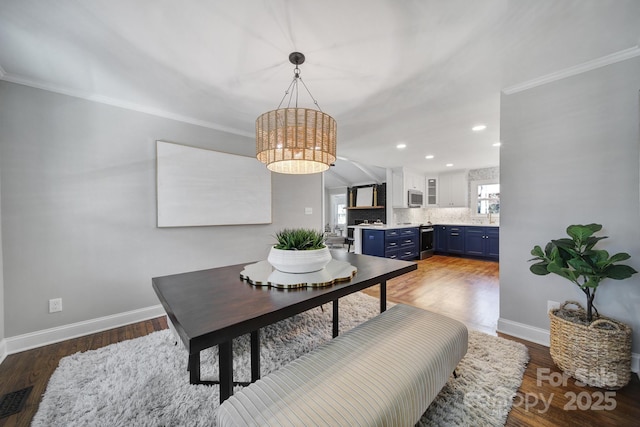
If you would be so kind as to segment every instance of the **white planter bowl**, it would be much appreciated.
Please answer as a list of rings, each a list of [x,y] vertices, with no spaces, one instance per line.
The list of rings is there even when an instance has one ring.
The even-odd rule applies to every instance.
[[[316,250],[282,250],[272,247],[268,256],[268,262],[277,270],[286,273],[307,273],[322,270],[332,259],[330,251],[327,247]]]

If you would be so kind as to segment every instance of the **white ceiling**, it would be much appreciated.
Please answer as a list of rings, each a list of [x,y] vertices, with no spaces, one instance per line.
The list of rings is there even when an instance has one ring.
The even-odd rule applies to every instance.
[[[640,0],[243,0],[178,1],[172,0],[0,0],[0,75],[2,79],[132,108],[253,137],[256,116],[277,107],[293,76],[293,65],[288,62],[289,52],[302,51],[307,61],[300,66],[301,76],[322,109],[338,121],[338,156],[379,171],[378,167],[405,166],[428,174],[447,170],[445,163],[452,163],[455,170],[499,165],[499,149],[491,145],[499,140],[500,90],[639,45],[640,35]],[[471,131],[472,125],[484,123],[488,129],[477,134]],[[309,97],[300,93],[300,106],[312,106]],[[361,177],[346,177],[350,184],[358,184]],[[349,161],[338,161],[333,175]],[[394,148],[400,141],[408,145],[403,151]],[[425,160],[427,153],[435,156],[433,160]]]

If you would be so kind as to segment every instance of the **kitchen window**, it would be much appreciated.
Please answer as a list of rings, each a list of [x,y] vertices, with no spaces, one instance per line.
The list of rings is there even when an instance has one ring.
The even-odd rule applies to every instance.
[[[500,183],[496,180],[481,180],[479,181],[472,181],[471,184],[472,203],[471,205],[474,210],[474,215],[479,216],[487,216],[490,214],[493,216],[499,216],[500,212]]]

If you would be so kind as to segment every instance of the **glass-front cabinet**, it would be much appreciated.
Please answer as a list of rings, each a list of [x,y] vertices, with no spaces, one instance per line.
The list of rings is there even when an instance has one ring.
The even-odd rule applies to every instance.
[[[437,206],[438,202],[437,193],[437,178],[433,177],[427,177],[425,186],[426,190],[426,195],[425,206]]]

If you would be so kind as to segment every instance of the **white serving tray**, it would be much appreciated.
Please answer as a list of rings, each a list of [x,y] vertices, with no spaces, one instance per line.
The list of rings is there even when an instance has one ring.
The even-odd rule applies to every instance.
[[[268,261],[262,261],[245,266],[240,274],[240,278],[252,285],[257,286],[269,286],[284,289],[294,289],[306,287],[317,288],[330,286],[342,282],[346,282],[353,279],[358,269],[347,262],[332,259],[323,269],[315,272],[294,274],[292,273],[285,273],[274,269]]]

